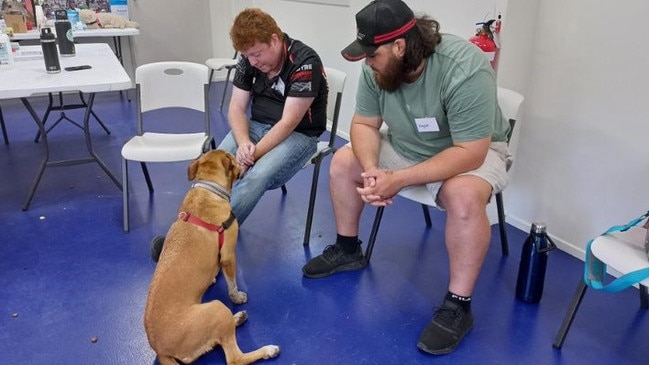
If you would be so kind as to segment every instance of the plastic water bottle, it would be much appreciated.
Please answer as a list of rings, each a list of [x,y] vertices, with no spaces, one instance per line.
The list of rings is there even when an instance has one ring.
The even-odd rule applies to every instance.
[[[0,35],[0,69],[8,69],[12,67],[14,62],[14,58],[13,56],[11,44],[9,36],[3,32]]]
[[[71,25],[68,19],[67,11],[60,9],[55,11],[55,28],[56,32],[59,51],[60,55],[64,57],[72,56],[76,56],[76,53]]]
[[[51,31],[51,28],[42,28],[41,31],[40,40],[44,58],[45,66],[47,73],[57,73],[61,72],[61,69],[58,55],[58,51],[56,45],[56,40],[54,35]]]
[[[530,233],[523,245],[516,288],[516,298],[524,302],[533,303],[539,302],[542,296],[544,284],[544,279],[546,270],[548,253],[557,247],[548,236],[546,232],[546,225],[543,223],[533,223],[531,227]]]

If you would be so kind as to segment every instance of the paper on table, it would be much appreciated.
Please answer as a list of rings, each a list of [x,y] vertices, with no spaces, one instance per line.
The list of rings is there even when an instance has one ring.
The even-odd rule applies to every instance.
[[[43,54],[42,50],[18,50],[14,55],[14,59],[16,62],[23,61],[42,59],[43,58]]]

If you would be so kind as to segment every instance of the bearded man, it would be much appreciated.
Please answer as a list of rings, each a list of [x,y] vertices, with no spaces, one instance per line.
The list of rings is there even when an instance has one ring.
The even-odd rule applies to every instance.
[[[337,233],[336,241],[303,267],[303,275],[308,278],[322,278],[338,272],[360,269],[367,265],[358,236],[360,215],[365,205],[387,206],[402,188],[425,184],[441,209],[446,211],[445,241],[450,263],[449,283],[441,306],[434,311],[433,318],[424,329],[417,344],[422,351],[437,355],[452,352],[473,326],[471,296],[490,243],[490,227],[485,209],[492,195],[501,191],[508,183],[507,164],[511,162],[506,142],[509,124],[503,117],[497,102],[497,88],[495,74],[483,52],[466,40],[456,36],[439,32],[439,23],[427,15],[416,15],[402,0],[374,0],[356,15],[357,39],[342,51],[343,57],[349,61],[365,60],[360,77],[350,132],[351,144],[340,149],[333,157],[330,169],[330,187]]]

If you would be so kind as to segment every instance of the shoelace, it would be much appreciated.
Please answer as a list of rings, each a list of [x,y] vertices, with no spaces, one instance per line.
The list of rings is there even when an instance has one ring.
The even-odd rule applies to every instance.
[[[338,257],[342,251],[342,250],[339,246],[335,245],[330,245],[326,246],[323,253],[327,258],[334,259]]]
[[[441,306],[436,309],[435,313],[434,320],[441,324],[445,326],[451,327],[455,327],[457,323],[459,318],[461,317],[461,313],[459,309],[446,306]]]

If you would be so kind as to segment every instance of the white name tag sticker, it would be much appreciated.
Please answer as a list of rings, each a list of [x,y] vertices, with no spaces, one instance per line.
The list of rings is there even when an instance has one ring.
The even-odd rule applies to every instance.
[[[420,132],[437,132],[440,130],[437,122],[435,117],[429,117],[427,118],[415,118],[415,122],[418,130]]]

